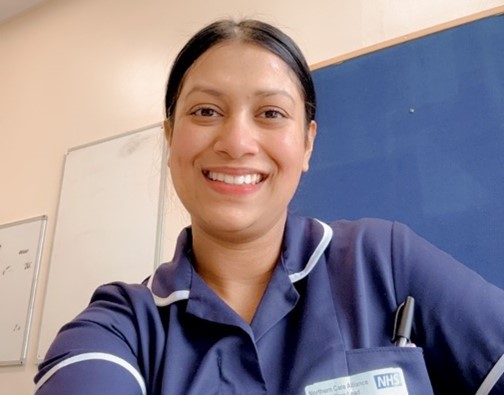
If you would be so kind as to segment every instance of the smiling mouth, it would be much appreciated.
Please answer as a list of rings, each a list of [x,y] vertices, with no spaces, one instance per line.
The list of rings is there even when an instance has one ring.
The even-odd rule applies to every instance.
[[[260,183],[265,178],[262,174],[256,173],[252,174],[234,175],[216,172],[206,171],[202,173],[204,173],[205,177],[211,180],[221,182],[230,185],[254,185]]]

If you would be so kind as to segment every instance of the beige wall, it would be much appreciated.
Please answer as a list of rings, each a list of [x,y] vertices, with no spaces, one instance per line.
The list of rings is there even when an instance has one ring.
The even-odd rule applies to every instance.
[[[421,0],[256,0],[181,1],[171,0],[49,0],[37,8],[0,26],[0,224],[45,214],[49,217],[48,229],[40,276],[27,364],[20,367],[0,367],[0,390],[4,394],[27,395],[33,392],[32,377],[36,371],[35,362],[39,329],[64,155],[69,148],[159,122],[163,119],[162,99],[167,70],[176,52],[195,29],[220,16],[250,16],[259,17],[282,27],[296,39],[312,64],[387,40],[485,10],[504,5],[504,0]],[[175,235],[186,220],[175,199],[168,197],[169,216],[173,210],[180,223],[167,228],[165,257],[169,257]]]

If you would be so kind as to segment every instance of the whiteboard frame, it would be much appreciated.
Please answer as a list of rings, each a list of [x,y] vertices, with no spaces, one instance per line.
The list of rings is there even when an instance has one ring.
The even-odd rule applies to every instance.
[[[25,224],[35,222],[40,222],[39,234],[37,242],[36,251],[31,284],[30,289],[30,293],[27,312],[21,349],[19,360],[5,361],[0,361],[0,366],[24,365],[27,358],[29,341],[31,332],[36,294],[43,250],[48,217],[45,215],[35,217],[0,225],[0,229],[19,226]]]
[[[160,176],[158,188],[157,221],[155,234],[156,236],[154,243],[154,258],[152,264],[152,271],[160,264],[163,234],[164,218],[164,200],[166,191],[167,163],[168,152],[166,140],[163,135],[162,142],[160,160]],[[155,128],[159,128],[163,129],[163,122],[158,122],[153,124],[126,132],[69,148],[65,156],[59,190],[58,206],[52,238],[52,248],[50,253],[49,262],[53,262],[54,248],[54,241],[58,231],[58,223],[65,180],[65,173],[68,157],[72,152],[123,138],[136,134],[148,131]],[[39,330],[36,357],[36,365],[40,364],[43,360],[48,349],[44,347],[44,324],[45,316],[48,312],[48,305],[47,297],[51,279],[51,266],[50,264],[48,275],[42,311],[41,325]]]

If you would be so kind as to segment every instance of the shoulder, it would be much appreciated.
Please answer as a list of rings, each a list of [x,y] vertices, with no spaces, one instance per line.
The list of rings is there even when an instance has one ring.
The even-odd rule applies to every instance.
[[[107,302],[108,307],[112,308],[116,305],[128,305],[132,307],[143,305],[143,304],[148,305],[152,303],[152,295],[149,289],[144,283],[138,284],[130,284],[122,282],[113,282],[101,286],[96,289],[91,298],[90,306],[97,303]]]
[[[302,255],[310,255],[312,251],[324,247],[326,256],[342,255],[347,251],[365,250],[366,255],[376,253],[380,255],[387,254],[389,258],[392,254],[393,239],[397,239],[400,244],[401,239],[407,238],[406,234],[410,231],[408,227],[397,222],[375,218],[365,218],[354,220],[341,219],[329,222],[324,222],[314,218],[291,215],[288,221],[285,241],[288,246],[297,246],[296,251]]]
[[[376,218],[363,218],[355,220],[339,220],[327,223],[333,231],[332,248],[357,248],[364,249],[368,251],[377,249],[390,252],[393,236],[396,231],[403,232],[406,227],[395,222]]]
[[[363,218],[354,220],[339,220],[327,223],[333,229],[333,246],[356,246],[367,249],[376,249],[389,252],[390,256],[417,248],[424,249],[436,249],[433,245],[413,231],[408,225],[397,221],[375,218]]]
[[[382,236],[386,233],[390,234],[395,224],[395,222],[383,219],[375,218],[362,218],[353,220],[342,219],[334,221],[328,223],[330,227],[334,230],[336,236],[353,238],[365,236],[368,237],[375,237]]]
[[[39,366],[39,371],[35,379],[38,393],[59,394],[62,387],[74,388],[75,383],[85,382],[89,389],[102,388],[100,382],[104,382],[112,377],[119,385],[116,393],[136,393],[139,385],[145,394],[145,384],[142,378],[142,368],[139,362],[143,350],[150,346],[150,333],[162,333],[161,329],[155,330],[158,325],[152,317],[156,310],[150,292],[145,285],[137,284],[111,283],[99,287],[94,293],[88,306],[74,319],[62,327],[48,351],[44,361]]]
[[[448,269],[445,273],[453,273],[453,271],[468,270],[450,256],[413,231],[410,227],[400,222],[373,218],[364,218],[356,220],[339,220],[328,224],[333,230],[333,237],[330,247],[330,254],[334,257],[345,257],[347,260],[351,258],[354,263],[386,267],[393,272],[393,277],[397,282],[411,281],[415,282],[420,277],[426,279],[438,275],[441,268]]]
[[[297,233],[308,235],[313,238],[318,238],[323,231],[320,225],[327,226],[331,229],[335,239],[348,240],[359,239],[363,237],[374,239],[387,236],[389,237],[393,230],[397,228],[400,233],[408,229],[407,226],[397,222],[378,218],[363,218],[352,220],[344,219],[340,219],[332,221],[322,221],[316,218],[290,215],[288,222],[289,226],[296,229]]]
[[[49,354],[57,353],[68,351],[68,347],[77,349],[84,348],[93,348],[97,347],[109,350],[115,343],[122,344],[133,350],[138,349],[139,337],[144,332],[148,333],[149,329],[146,326],[148,322],[145,318],[157,310],[149,290],[145,285],[137,284],[127,284],[119,282],[99,286],[92,296],[89,304],[80,314],[67,324],[63,326],[50,349]]]

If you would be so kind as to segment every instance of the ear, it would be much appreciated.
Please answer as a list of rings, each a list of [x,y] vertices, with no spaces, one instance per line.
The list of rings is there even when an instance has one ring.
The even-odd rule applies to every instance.
[[[172,129],[171,124],[169,120],[165,119],[163,123],[163,125],[165,137],[167,141],[168,154],[167,159],[167,166],[170,167],[170,156],[169,154],[172,141]]]
[[[171,122],[167,119],[165,119],[163,123],[163,126],[166,139],[169,147],[171,146],[172,138],[172,129]]]
[[[313,120],[312,120],[309,125],[307,132],[305,144],[305,151],[303,165],[303,172],[304,172],[308,171],[309,167],[309,162],[313,151],[314,143],[317,131],[317,123]]]

